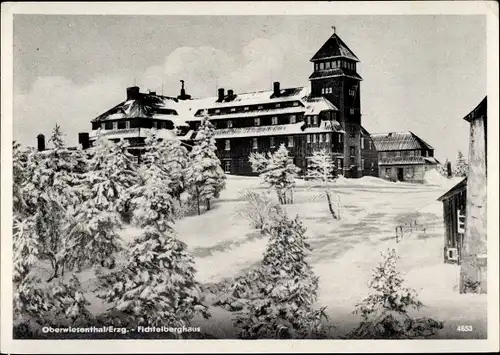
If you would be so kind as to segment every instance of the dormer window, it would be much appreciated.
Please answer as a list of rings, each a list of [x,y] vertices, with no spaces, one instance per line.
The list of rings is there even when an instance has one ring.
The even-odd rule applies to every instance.
[[[231,112],[235,112],[236,111],[236,107],[235,109],[234,107],[230,109]]]
[[[311,126],[311,116],[308,116],[307,119],[307,125],[310,126]]]
[[[291,115],[290,118],[290,122],[291,124],[295,124],[296,122],[296,115]]]
[[[220,109],[216,109],[215,112],[215,114],[219,114],[220,113]]]
[[[260,118],[258,117],[257,116],[254,120],[254,125],[256,126],[260,126]]]
[[[278,102],[275,106],[276,108],[280,108],[281,106],[280,102],[279,104]]]
[[[329,61],[325,63],[325,69],[330,69],[331,63],[330,61]]]
[[[152,123],[152,127],[155,129],[157,129],[157,121],[153,121]]]
[[[245,111],[248,111],[249,109],[248,105],[247,107],[246,105],[244,108]]]
[[[293,101],[293,106],[295,107],[299,106],[299,102],[295,101],[294,103]]]
[[[278,117],[274,116],[276,117],[272,117],[272,125],[277,125],[278,123]]]
[[[322,61],[319,65],[319,69],[322,70],[324,70],[325,66],[325,65]]]
[[[319,63],[315,63],[315,69],[316,71],[319,70]]]
[[[125,123],[125,127],[126,129],[130,129],[130,121],[126,121]]]
[[[105,123],[103,123],[105,122],[101,123],[101,129],[104,130],[105,128]]]
[[[230,151],[230,141],[231,140],[227,139],[225,141],[225,149],[226,151]]]
[[[263,108],[262,104],[261,106],[260,104],[257,108],[258,110],[262,110]]]
[[[316,125],[314,126],[318,125],[318,117],[319,116],[315,115],[313,117],[313,125]]]
[[[228,120],[227,123],[227,128],[232,128],[233,127],[233,123],[232,120]]]

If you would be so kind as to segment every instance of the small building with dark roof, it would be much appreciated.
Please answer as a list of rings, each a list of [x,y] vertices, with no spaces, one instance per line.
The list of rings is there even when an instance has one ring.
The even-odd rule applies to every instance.
[[[378,153],[378,168],[379,177],[393,181],[401,181],[423,183],[425,179],[426,172],[432,169],[436,169],[439,163],[434,157],[434,148],[412,132],[394,132],[390,133],[383,133],[371,134],[372,140]]]
[[[444,259],[445,263],[455,263],[459,264],[461,259],[465,228],[466,203],[467,199],[467,178],[465,178],[437,199],[443,203],[443,217],[445,229],[444,244]]]

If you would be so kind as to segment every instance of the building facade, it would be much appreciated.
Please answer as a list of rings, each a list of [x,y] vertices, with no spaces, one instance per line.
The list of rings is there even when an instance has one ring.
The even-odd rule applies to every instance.
[[[469,154],[469,166],[467,184],[466,219],[461,268],[460,288],[460,292],[467,292],[467,282],[475,282],[479,285],[477,292],[487,293],[487,98],[485,97],[476,108],[463,118],[470,123]]]
[[[196,131],[206,111],[216,128],[216,138],[219,157],[223,163],[224,170],[229,173],[247,175],[253,174],[248,158],[252,152],[268,152],[278,148],[283,143],[288,149],[295,163],[305,173],[308,159],[315,150],[325,149],[330,153],[335,164],[337,172],[348,177],[359,177],[363,176],[361,150],[360,77],[356,70],[358,59],[335,32],[312,58],[313,72],[309,77],[310,87],[281,88],[279,82],[274,82],[272,90],[238,94],[231,90],[219,89],[217,97],[188,101],[190,111],[195,112],[194,116],[187,119],[191,130],[183,139],[188,142],[194,140]]]
[[[378,171],[379,177],[392,181],[402,181],[423,183],[426,172],[431,169],[436,169],[439,162],[434,158],[434,149],[427,143],[411,132],[398,132],[396,133],[372,134],[371,138],[378,153]]]

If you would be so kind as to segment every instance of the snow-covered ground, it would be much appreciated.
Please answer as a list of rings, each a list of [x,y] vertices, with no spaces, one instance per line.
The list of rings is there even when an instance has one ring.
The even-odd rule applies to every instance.
[[[366,177],[359,179],[339,179],[331,186],[340,198],[341,220],[332,220],[325,200],[314,198],[321,190],[308,188],[306,181],[299,180],[295,193],[295,204],[284,206],[290,215],[298,214],[307,229],[308,240],[313,250],[308,259],[320,281],[318,306],[326,306],[331,324],[335,326],[331,333],[332,338],[343,335],[359,323],[359,316],[351,314],[355,304],[363,299],[369,292],[367,285],[372,270],[380,260],[380,252],[388,248],[396,248],[400,258],[398,266],[405,275],[406,285],[416,289],[425,307],[421,309],[421,315],[444,321],[446,326],[437,336],[443,338],[486,338],[486,295],[460,295],[457,290],[459,266],[443,264],[443,241],[444,231],[441,203],[435,200],[461,180],[436,178],[428,184],[395,183],[371,177]],[[265,190],[257,177],[240,177],[228,176],[227,189],[222,192],[220,199],[213,204],[213,209],[200,215],[190,215],[176,222],[175,227],[180,239],[186,242],[195,259],[198,282],[212,283],[241,274],[259,262],[267,244],[267,237],[251,227],[248,221],[238,216],[237,212],[245,202],[239,192],[244,189]],[[234,315],[220,308],[211,307],[212,318],[208,320],[197,320],[198,324],[216,336],[229,337],[235,334],[230,320]],[[93,312],[104,311],[106,306],[89,292],[87,296],[92,305]],[[130,228],[123,231],[124,239],[129,240],[140,233],[138,229]],[[402,225],[404,233],[403,239],[397,244],[395,228]],[[465,333],[456,330],[459,325],[472,325],[474,331]],[[84,278],[91,283],[92,273],[87,272]],[[408,226],[410,222],[417,225],[410,230]]]

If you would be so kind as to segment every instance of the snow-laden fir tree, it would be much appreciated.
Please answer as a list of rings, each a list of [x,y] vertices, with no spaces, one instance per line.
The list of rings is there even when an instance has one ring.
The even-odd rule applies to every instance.
[[[316,338],[325,335],[322,320],[327,318],[323,308],[315,310],[312,306],[317,299],[318,279],[305,259],[311,248],[306,241],[305,230],[298,217],[291,219],[282,211],[278,209],[278,214],[266,230],[270,237],[261,265],[244,276],[237,278],[229,290],[229,295],[221,298],[217,304],[225,305],[235,310],[240,310],[234,323],[240,330],[240,337],[245,338],[259,339],[266,338]]]
[[[373,291],[363,301],[356,305],[354,313],[361,314],[362,321],[358,327],[352,332],[350,337],[366,339],[399,339],[426,338],[443,328],[443,323],[430,318],[414,318],[409,315],[409,311],[417,311],[424,305],[418,300],[416,291],[403,286],[404,281],[401,273],[397,271],[396,266],[397,257],[395,249],[391,249],[382,254],[383,260],[374,268],[372,278],[369,284]]]
[[[468,173],[468,165],[467,161],[463,155],[463,153],[459,150],[457,154],[457,156],[455,166],[453,171],[453,175],[457,177],[467,177]]]
[[[69,228],[70,242],[67,248],[71,251],[69,263],[71,267],[81,267],[98,263],[102,265],[113,265],[113,254],[121,249],[121,241],[118,232],[122,226],[120,214],[125,213],[130,205],[132,188],[140,182],[134,165],[132,156],[127,152],[128,143],[122,140],[117,143],[110,142],[105,138],[99,138],[92,154],[89,164],[89,168],[85,175],[84,184],[80,187],[86,194],[85,200],[76,209]]]
[[[192,200],[196,205],[198,214],[201,214],[200,206],[201,202],[205,202],[207,210],[210,210],[211,200],[219,197],[220,193],[225,187],[225,174],[221,167],[221,163],[216,154],[216,142],[214,136],[214,126],[210,123],[208,114],[205,112],[204,117],[198,130],[196,135],[195,144],[189,155],[189,164],[186,170],[186,184]]]
[[[52,132],[52,134],[49,140],[52,144],[55,149],[61,148],[65,146],[63,137],[64,135],[61,130],[60,126],[56,122],[56,124]]]
[[[308,165],[308,178],[310,179],[309,184],[311,188],[318,187],[324,191],[315,198],[326,198],[330,213],[334,219],[340,219],[339,206],[340,203],[339,196],[335,194],[329,185],[336,179],[335,168],[331,155],[324,149],[313,152]]]
[[[260,153],[252,153],[249,158],[253,171],[259,173],[259,175],[263,180],[266,183],[276,191],[280,205],[281,204],[293,203],[293,189],[295,186],[295,178],[300,170],[301,169],[293,164],[293,160],[289,157],[289,153],[284,144],[281,144],[278,150],[273,153],[269,152],[268,151],[267,156]]]

